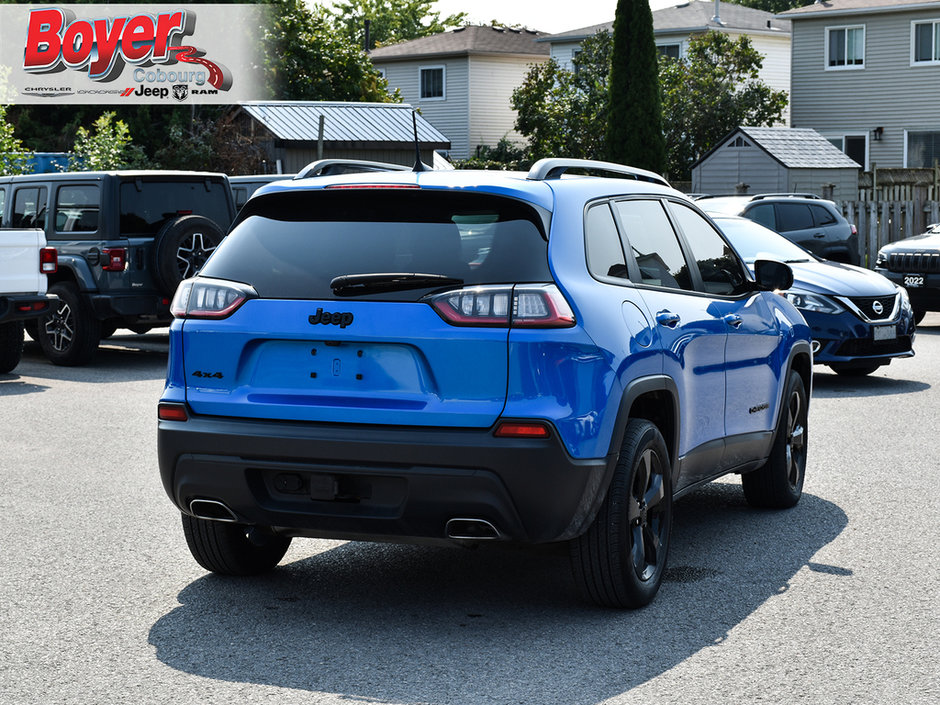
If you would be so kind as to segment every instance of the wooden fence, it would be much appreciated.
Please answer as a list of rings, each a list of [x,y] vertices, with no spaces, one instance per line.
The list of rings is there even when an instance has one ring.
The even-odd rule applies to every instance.
[[[860,200],[841,202],[842,212],[848,222],[857,225],[861,266],[873,267],[879,249],[887,243],[924,233],[929,225],[940,222],[940,200],[886,200],[876,201]]]

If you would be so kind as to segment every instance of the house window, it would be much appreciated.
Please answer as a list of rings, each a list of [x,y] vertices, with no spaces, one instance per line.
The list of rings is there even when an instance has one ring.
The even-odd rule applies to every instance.
[[[680,44],[661,44],[657,46],[658,55],[665,56],[674,59],[680,59]]]
[[[864,53],[865,35],[864,26],[857,26],[853,27],[834,27],[826,29],[826,41],[827,69],[847,69],[864,67]]]
[[[940,64],[940,19],[926,22],[912,22],[912,64]]]
[[[940,132],[935,131],[929,132],[907,132],[907,143],[906,168],[929,168],[940,162]]]
[[[867,135],[846,135],[841,137],[828,138],[829,142],[859,164],[862,168],[866,168],[867,162]]]
[[[420,99],[445,99],[445,69],[442,65],[434,67],[424,67],[420,68]]]

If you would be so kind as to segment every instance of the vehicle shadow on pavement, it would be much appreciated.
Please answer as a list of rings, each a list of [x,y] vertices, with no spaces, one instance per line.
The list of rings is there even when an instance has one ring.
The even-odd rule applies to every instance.
[[[933,387],[926,382],[880,376],[880,371],[871,375],[860,377],[848,377],[840,376],[834,373],[814,373],[812,394],[814,398],[839,398],[847,396],[860,397],[871,397],[909,394],[928,391]]]
[[[22,361],[12,374],[33,378],[81,382],[114,383],[165,378],[168,352],[168,339],[166,335],[151,335],[143,336],[129,335],[110,338],[102,342],[93,360],[87,365],[72,367],[55,365],[46,358],[37,342],[29,340],[25,343]]]
[[[7,396],[31,394],[46,391],[50,387],[43,385],[38,385],[21,380],[18,374],[15,371],[11,373],[0,374],[0,396]]]
[[[156,621],[148,636],[160,662],[180,671],[211,679],[329,693],[367,701],[467,705],[483,702],[589,705],[619,695],[665,672],[701,650],[722,642],[730,631],[770,599],[790,589],[790,580],[805,566],[809,572],[800,583],[851,579],[851,568],[811,563],[813,556],[847,526],[847,515],[833,503],[805,493],[796,509],[763,512],[747,507],[739,484],[722,482],[709,485],[678,501],[668,577],[653,604],[637,612],[593,608],[578,600],[564,551],[470,550],[376,544],[348,543],[281,567],[264,577],[241,579],[205,576],[188,585],[179,595],[180,606]]]

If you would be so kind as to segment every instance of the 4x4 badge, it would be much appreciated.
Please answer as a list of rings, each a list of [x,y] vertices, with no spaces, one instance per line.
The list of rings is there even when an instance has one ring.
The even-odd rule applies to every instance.
[[[313,325],[319,324],[328,325],[339,325],[342,329],[353,323],[354,315],[350,312],[324,312],[321,306],[316,313],[308,317],[309,323]]]

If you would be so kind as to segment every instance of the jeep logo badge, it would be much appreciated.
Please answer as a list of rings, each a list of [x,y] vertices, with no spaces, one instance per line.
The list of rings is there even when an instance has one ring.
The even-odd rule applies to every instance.
[[[354,315],[350,312],[324,312],[321,306],[316,313],[308,317],[309,323],[313,325],[319,324],[328,325],[339,325],[342,329],[353,323]]]

